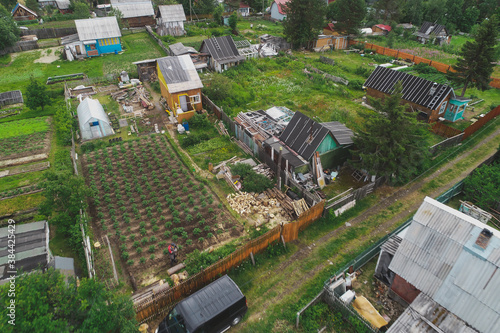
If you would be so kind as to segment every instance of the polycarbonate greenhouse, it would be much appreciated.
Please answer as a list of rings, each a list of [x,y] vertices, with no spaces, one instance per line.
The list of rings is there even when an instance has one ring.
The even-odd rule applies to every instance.
[[[82,141],[94,139],[103,137],[113,135],[114,131],[112,127],[109,119],[102,106],[99,101],[86,97],[80,104],[77,109],[80,130]]]

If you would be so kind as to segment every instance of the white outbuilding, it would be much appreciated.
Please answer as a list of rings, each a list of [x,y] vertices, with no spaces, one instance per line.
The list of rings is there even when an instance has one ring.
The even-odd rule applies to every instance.
[[[102,106],[99,101],[87,97],[78,105],[77,112],[82,141],[94,139],[103,137],[115,134],[109,119]]]

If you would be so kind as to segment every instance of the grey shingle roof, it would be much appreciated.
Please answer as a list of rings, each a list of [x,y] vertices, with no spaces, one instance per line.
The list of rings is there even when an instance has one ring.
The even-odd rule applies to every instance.
[[[400,276],[430,298],[480,332],[500,332],[500,274],[496,274],[500,264],[500,232],[487,226],[475,219],[430,198],[426,197],[415,215],[409,228],[388,268]],[[488,228],[493,234],[487,247],[484,251],[475,244],[476,239],[483,228]]]
[[[380,66],[378,66],[372,73],[366,81],[364,86],[370,88],[380,91],[386,94],[392,94],[394,90],[394,86],[398,81],[402,81],[403,90],[402,91],[403,99],[433,110],[437,108],[441,103],[453,90],[451,87],[433,82],[419,77],[402,72]],[[433,86],[436,88],[435,92],[431,95],[430,93]]]
[[[280,140],[282,141],[305,159],[310,160],[321,143],[328,134],[332,134],[337,141],[342,145],[353,143],[351,138],[353,134],[352,131],[339,122],[324,123],[320,124],[306,116],[300,112],[295,112],[295,113],[290,122],[280,136]]]
[[[433,34],[437,35],[442,32],[443,28],[444,29],[446,30],[445,26],[440,24],[428,22],[424,22],[418,31],[417,34],[422,37],[427,36],[427,37]]]
[[[121,37],[121,32],[117,20],[115,16],[111,16],[109,17],[103,17],[99,18],[87,19],[75,20],[75,24],[80,41],[93,40],[107,38]]]
[[[213,59],[222,64],[233,62],[241,61],[245,60],[245,56],[240,55],[231,36],[224,36],[207,39],[205,39],[202,43],[200,50],[201,53],[209,53]]]
[[[175,43],[168,46],[170,50],[174,56],[178,56],[186,54],[190,54],[190,53],[194,54],[198,53],[198,51],[192,47],[189,47],[185,46],[180,42],[176,43]]]
[[[184,10],[182,5],[180,4],[177,4],[173,5],[164,5],[158,6],[157,17],[161,17],[163,22],[173,22],[186,21],[186,18]]]

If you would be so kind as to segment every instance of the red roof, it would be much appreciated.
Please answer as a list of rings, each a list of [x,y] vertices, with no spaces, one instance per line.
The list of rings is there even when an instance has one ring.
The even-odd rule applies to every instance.
[[[275,3],[277,4],[279,13],[283,15],[286,15],[284,8],[289,1],[290,0],[274,0],[274,4]]]
[[[334,28],[334,24],[332,23],[328,23],[326,27],[325,27],[322,29],[327,29],[333,32],[334,30],[335,32]]]
[[[250,8],[250,6],[245,3],[241,2],[240,1],[239,8]]]
[[[383,30],[385,30],[389,32],[392,30],[391,26],[387,25],[379,24],[378,25],[374,25],[377,27]]]

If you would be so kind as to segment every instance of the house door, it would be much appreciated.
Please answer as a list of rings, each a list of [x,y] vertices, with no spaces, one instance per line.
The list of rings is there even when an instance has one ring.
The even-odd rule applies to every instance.
[[[181,95],[180,97],[179,95],[179,100],[181,107],[182,111],[186,112],[187,110],[188,112],[187,97],[186,95]]]
[[[77,55],[81,55],[81,47],[80,45],[76,45],[75,47],[76,53]]]

